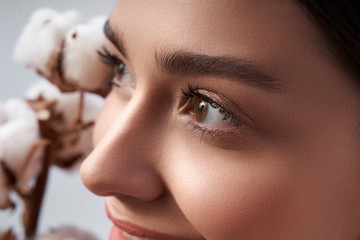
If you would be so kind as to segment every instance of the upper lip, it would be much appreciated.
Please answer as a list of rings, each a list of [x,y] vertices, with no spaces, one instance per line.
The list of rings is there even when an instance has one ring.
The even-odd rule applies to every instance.
[[[167,234],[161,233],[143,228],[128,222],[117,219],[114,218],[109,211],[107,205],[106,208],[106,212],[109,219],[113,222],[116,227],[125,232],[129,234],[137,237],[153,239],[160,240],[185,240],[184,238],[180,238],[175,236],[172,236]]]

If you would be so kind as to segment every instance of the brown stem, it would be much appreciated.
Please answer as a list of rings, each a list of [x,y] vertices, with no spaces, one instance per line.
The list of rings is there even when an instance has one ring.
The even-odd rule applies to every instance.
[[[30,151],[26,157],[25,162],[20,171],[19,177],[20,176],[21,176],[25,173],[26,169],[28,169],[32,159],[33,158],[35,153],[41,148],[45,146],[50,144],[51,143],[47,140],[38,140],[32,147],[30,150]]]
[[[25,232],[26,239],[34,237],[36,233],[41,207],[46,186],[48,175],[49,170],[53,157],[54,150],[54,145],[50,143],[50,144],[45,147],[45,149],[42,161],[43,161],[43,165],[42,170],[40,174],[37,179],[36,184],[30,197],[24,199],[24,206],[25,210],[23,216],[23,221]],[[41,132],[42,137],[46,139],[52,139],[52,133],[50,123],[50,121],[39,121]]]
[[[58,136],[63,137],[73,134],[75,134],[88,129],[94,125],[94,123],[92,120],[91,122],[79,124],[75,123],[72,127],[68,128],[68,129],[57,132]]]
[[[16,240],[16,237],[13,232],[12,229],[7,230],[6,232],[0,233],[0,240]]]
[[[80,97],[78,109],[76,116],[75,125],[83,124],[81,123],[83,122],[82,119],[83,112],[84,106],[84,92],[82,91],[80,91]]]
[[[67,134],[76,133],[79,131],[84,130],[92,126],[93,121],[83,125],[82,116],[84,105],[84,93],[81,91],[79,106],[74,125],[70,130],[63,135],[55,130],[52,125],[52,121],[55,113],[53,108],[55,103],[42,106],[50,112],[50,116],[45,118],[39,118],[40,129],[42,138],[48,140],[43,142],[46,146],[42,161],[43,164],[41,173],[37,179],[36,184],[29,196],[24,197],[24,205],[23,224],[24,226],[26,239],[35,237],[42,203],[46,187],[50,165],[56,165],[55,152],[59,146],[60,138]],[[64,168],[69,166],[82,156],[74,154],[73,158],[69,158],[69,162],[65,162]],[[33,102],[33,106],[36,107],[36,102]],[[41,105],[39,110],[42,110]],[[39,100],[41,104],[41,99],[39,99]],[[37,149],[33,149],[34,152]]]
[[[37,180],[37,183],[32,193],[31,197],[25,199],[25,211],[23,217],[23,221],[25,229],[25,234],[27,238],[31,238],[31,237],[35,236],[38,223],[38,220],[41,208],[43,198],[46,186],[49,169],[52,157],[53,150],[52,145],[46,147],[44,156],[43,161],[43,167],[42,171]]]

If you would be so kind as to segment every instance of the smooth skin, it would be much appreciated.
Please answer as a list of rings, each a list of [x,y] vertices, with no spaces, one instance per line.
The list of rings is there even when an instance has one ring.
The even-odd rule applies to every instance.
[[[161,0],[157,1],[117,0],[108,23],[117,40],[121,39],[126,55],[122,55],[110,42],[107,47],[112,54],[123,60],[129,70],[126,78],[119,78],[107,98],[94,130],[94,150],[81,167],[82,180],[88,189],[98,195],[106,197],[108,210],[117,218],[151,230],[187,239],[230,240],[262,240],[266,239],[287,240],[351,240],[360,237],[360,148],[359,133],[360,93],[355,82],[338,62],[322,34],[303,9],[293,0],[229,0],[225,1],[207,0],[187,1]],[[261,82],[244,77],[235,79],[227,74],[179,73],[162,69],[159,58],[178,53],[189,53],[214,57],[242,59],[274,80],[267,89]],[[197,105],[187,100],[181,90],[187,91],[190,83],[195,92],[210,96],[225,108],[240,123],[236,126],[229,121],[199,121],[196,117]],[[220,114],[219,109],[214,108],[212,114]]]

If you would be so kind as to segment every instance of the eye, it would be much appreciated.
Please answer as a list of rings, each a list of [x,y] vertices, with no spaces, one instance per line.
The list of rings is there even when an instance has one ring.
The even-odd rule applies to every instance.
[[[195,121],[199,124],[212,128],[232,128],[241,126],[241,122],[236,119],[225,107],[211,99],[210,97],[196,91],[189,87],[189,93],[185,93],[183,90],[183,94],[188,98],[187,104],[190,114],[192,114]]]
[[[123,85],[132,84],[132,77],[130,72],[128,68],[124,62],[121,59],[114,55],[110,54],[108,50],[104,48],[103,47],[102,51],[99,50],[97,51],[102,62],[113,67],[113,77],[109,80],[109,84],[115,86],[120,87]]]
[[[132,80],[131,74],[127,66],[119,59],[120,62],[119,63],[115,63],[113,67],[114,67],[114,76],[112,80],[112,84],[118,87],[123,84],[131,84]]]
[[[237,125],[232,118],[231,114],[227,112],[224,108],[221,108],[216,102],[210,103],[202,99],[201,97],[195,96],[193,99],[193,114],[196,121],[202,124],[214,127],[228,127],[232,125]]]

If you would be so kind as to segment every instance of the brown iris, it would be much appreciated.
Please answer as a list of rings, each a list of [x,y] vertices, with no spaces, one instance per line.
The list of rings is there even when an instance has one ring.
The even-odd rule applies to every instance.
[[[125,69],[125,65],[122,63],[119,64],[114,66],[114,72],[116,79],[121,79],[122,75],[123,76]]]
[[[204,101],[199,97],[195,97],[194,102],[194,113],[195,117],[198,122],[203,122],[205,119],[208,113],[208,103]]]

